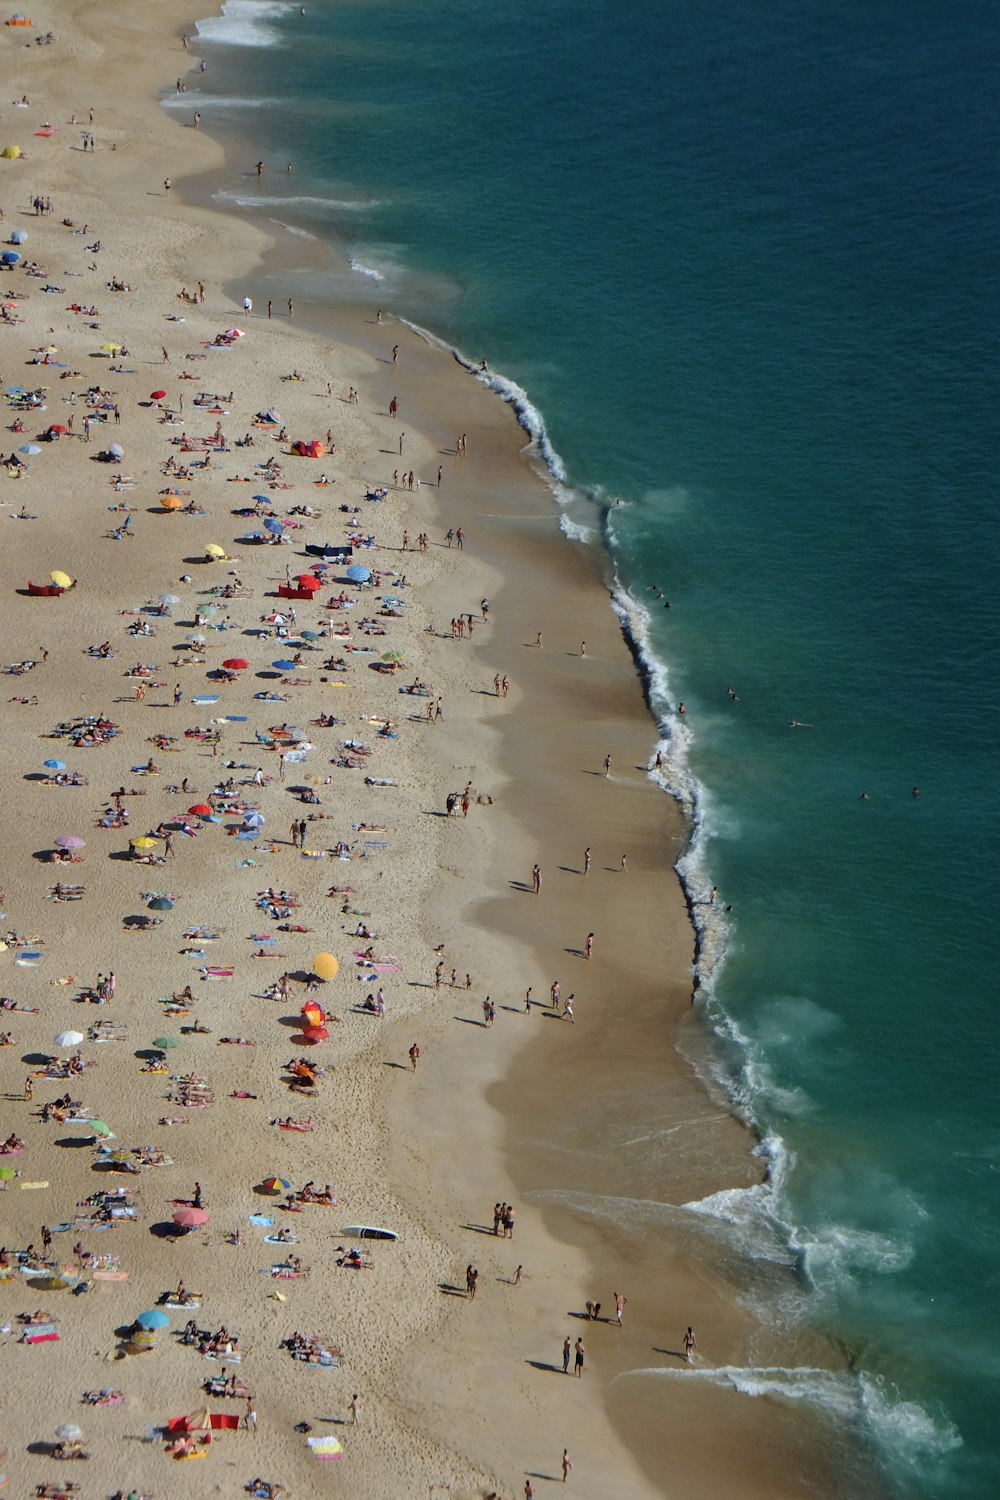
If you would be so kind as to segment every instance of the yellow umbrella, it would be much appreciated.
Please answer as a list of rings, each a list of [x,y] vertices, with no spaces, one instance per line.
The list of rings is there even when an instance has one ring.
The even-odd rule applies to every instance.
[[[8,160],[17,159],[21,154],[21,149],[16,145],[7,145],[0,154],[3,158]]]
[[[109,353],[117,353],[122,347],[119,343],[107,342],[100,346],[101,351]]]
[[[183,508],[183,503],[182,499],[176,496],[163,496],[160,501],[161,507],[165,510],[169,512],[177,511]]]
[[[70,588],[73,583],[72,578],[64,572],[60,570],[55,570],[50,573],[50,579],[52,583],[61,588],[66,589]]]
[[[333,980],[339,972],[339,962],[331,953],[320,953],[315,956],[313,966],[314,971],[321,980]]]
[[[156,839],[148,837],[141,837],[130,840],[130,846],[134,849],[147,850],[155,847],[157,843]]]
[[[206,544],[204,548],[205,553],[214,560],[225,560],[226,554],[223,548],[217,544]]]

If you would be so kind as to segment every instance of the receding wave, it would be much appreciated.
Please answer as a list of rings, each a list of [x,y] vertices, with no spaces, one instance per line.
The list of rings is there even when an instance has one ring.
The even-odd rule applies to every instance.
[[[690,1382],[733,1391],[751,1398],[767,1398],[794,1406],[803,1404],[822,1414],[863,1429],[888,1459],[915,1470],[922,1464],[948,1453],[963,1445],[959,1430],[943,1415],[936,1416],[918,1404],[902,1399],[894,1388],[865,1374],[855,1375],[811,1367],[695,1366],[646,1367],[620,1373],[613,1382],[640,1378]]]
[[[233,46],[262,47],[270,46],[280,38],[280,32],[274,23],[279,17],[293,13],[295,5],[277,0],[226,0],[221,15],[205,18],[196,23],[196,37],[210,42]]]
[[[277,195],[257,194],[250,190],[220,189],[213,194],[214,201],[249,208],[277,207],[292,209],[298,208],[326,210],[340,212],[362,213],[379,206],[378,200],[358,200],[330,198],[312,195]]]

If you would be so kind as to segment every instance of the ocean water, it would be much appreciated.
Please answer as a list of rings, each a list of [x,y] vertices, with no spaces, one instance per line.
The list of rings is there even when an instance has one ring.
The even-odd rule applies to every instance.
[[[996,665],[1000,635],[996,482],[1000,281],[1000,23],[995,5],[875,0],[622,4],[468,0],[308,0],[232,0],[198,31],[209,71],[170,107],[203,108],[205,124],[249,145],[220,201],[265,212],[340,247],[343,270],[295,280],[296,298],[349,296],[384,305],[476,360],[488,355],[497,395],[514,400],[550,472],[570,537],[605,549],[619,611],[645,661],[668,789],[690,807],[693,837],[682,865],[700,934],[700,1007],[710,1044],[698,1061],[755,1124],[770,1169],[765,1187],[670,1209],[750,1255],[795,1264],[800,1294],[772,1308],[773,1319],[808,1320],[844,1343],[849,1371],[720,1369],[701,1376],[756,1398],[810,1403],[838,1417],[868,1446],[889,1492],[922,1500],[992,1500],[1000,1488],[994,1412],[1000,1389],[995,995],[1000,971]]]

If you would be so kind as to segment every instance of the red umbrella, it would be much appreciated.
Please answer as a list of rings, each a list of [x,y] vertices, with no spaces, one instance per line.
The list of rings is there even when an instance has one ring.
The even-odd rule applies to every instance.
[[[310,591],[315,591],[321,589],[322,585],[315,575],[310,573],[299,575],[297,582],[300,588]]]
[[[222,665],[225,669],[237,671],[248,669],[249,664],[247,660],[240,658],[230,658],[223,661]]]
[[[302,1033],[303,1039],[310,1043],[316,1043],[328,1039],[329,1033],[327,1028],[322,1025],[310,1025],[303,1028]]]
[[[205,1210],[192,1207],[183,1207],[176,1210],[172,1216],[174,1223],[183,1228],[190,1229],[200,1227],[207,1223],[210,1216]]]
[[[63,434],[67,433],[69,429],[65,426],[60,424],[51,424],[48,430],[50,433]]]
[[[156,390],[151,393],[150,400],[159,400],[165,398],[167,394],[165,390]]]
[[[202,803],[191,806],[188,810],[189,814],[202,817],[207,817],[212,815],[212,810],[209,805]]]

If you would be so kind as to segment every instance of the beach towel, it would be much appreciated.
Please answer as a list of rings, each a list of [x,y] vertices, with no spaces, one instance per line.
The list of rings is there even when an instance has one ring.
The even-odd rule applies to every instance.
[[[202,969],[202,977],[208,980],[232,980],[234,976],[234,969],[230,966],[209,966]]]
[[[313,1437],[307,1438],[307,1443],[316,1458],[320,1460],[332,1460],[339,1459],[343,1452],[342,1445],[336,1437],[330,1436]]]
[[[259,1227],[272,1228],[275,1220],[271,1217],[263,1215],[251,1215],[248,1220],[249,1224]]]
[[[30,1345],[46,1342],[59,1341],[60,1337],[56,1323],[36,1325],[25,1330],[23,1342]]]

